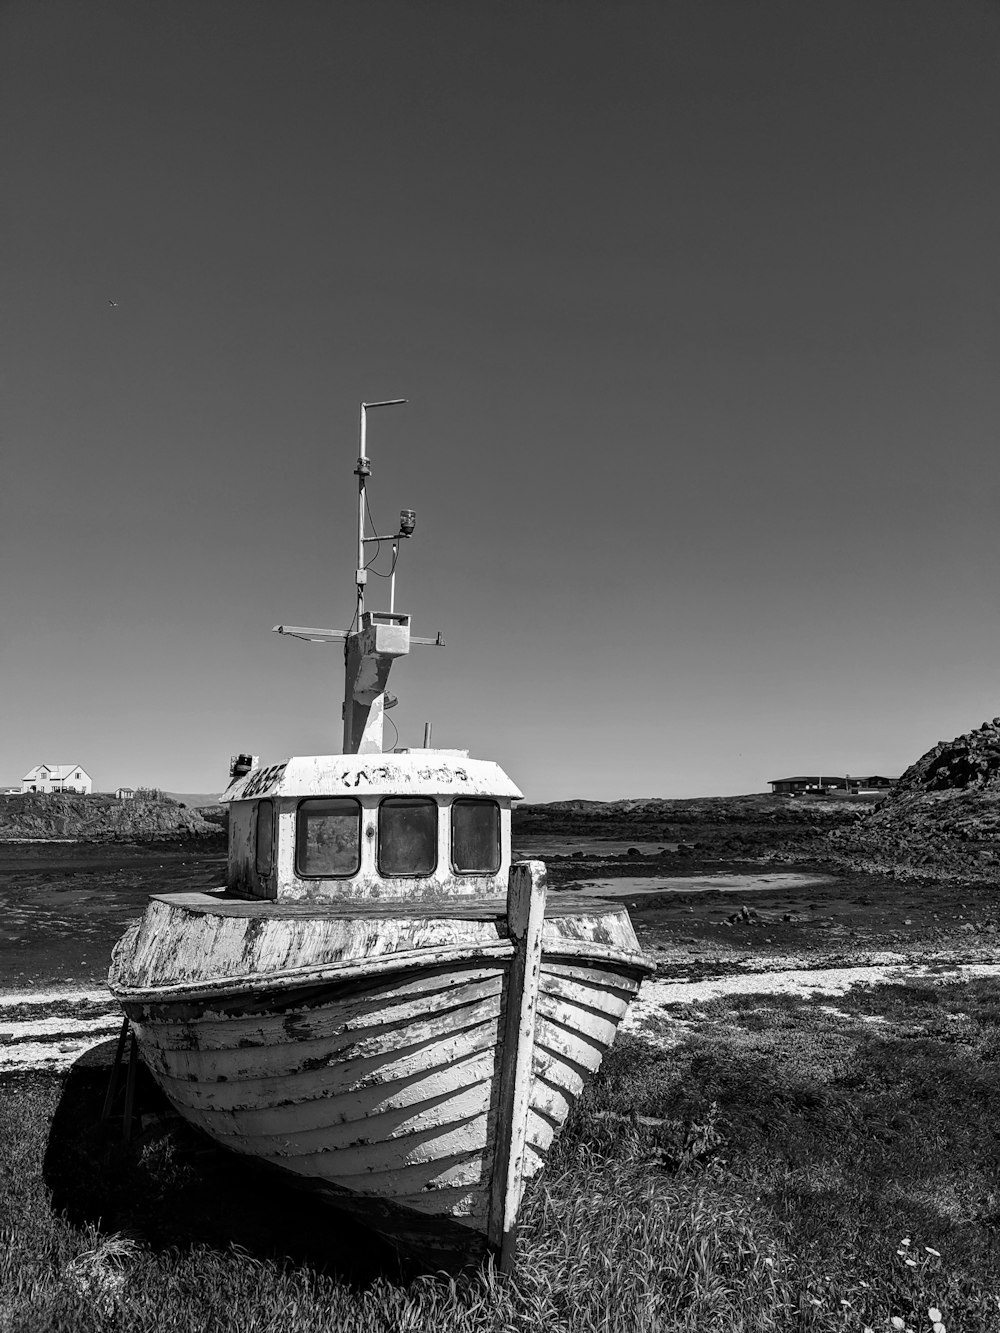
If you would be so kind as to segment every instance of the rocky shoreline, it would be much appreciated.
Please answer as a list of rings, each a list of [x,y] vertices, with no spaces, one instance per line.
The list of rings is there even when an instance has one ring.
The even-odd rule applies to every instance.
[[[164,796],[119,800],[110,795],[47,794],[32,793],[0,796],[0,842],[7,844],[92,843],[126,843],[131,844],[223,840],[225,836],[225,814],[221,809],[195,810]]]

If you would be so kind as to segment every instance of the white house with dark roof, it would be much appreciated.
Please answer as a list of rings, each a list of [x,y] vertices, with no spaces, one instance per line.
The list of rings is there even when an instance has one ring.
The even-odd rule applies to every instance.
[[[34,767],[23,777],[20,790],[24,793],[36,792],[45,793],[68,791],[84,794],[92,794],[92,777],[79,765],[50,765],[42,764]]]

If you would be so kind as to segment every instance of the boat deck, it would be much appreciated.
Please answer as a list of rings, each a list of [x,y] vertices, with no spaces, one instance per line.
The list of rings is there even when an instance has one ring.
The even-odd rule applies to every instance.
[[[477,900],[462,896],[412,899],[350,900],[324,898],[309,901],[242,898],[221,891],[154,894],[150,900],[194,912],[236,918],[266,916],[271,919],[306,918],[369,920],[404,917],[411,919],[446,919],[476,921],[496,921],[507,918],[507,897]],[[625,911],[622,907],[606,904],[597,904],[583,895],[561,893],[546,898],[545,915],[547,919],[583,915],[592,916]]]

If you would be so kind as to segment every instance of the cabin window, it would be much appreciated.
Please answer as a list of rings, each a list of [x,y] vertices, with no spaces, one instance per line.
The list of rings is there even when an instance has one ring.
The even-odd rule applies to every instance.
[[[423,798],[389,798],[382,801],[379,808],[378,847],[377,859],[379,872],[385,876],[425,876],[433,873],[437,862],[437,842],[438,808],[436,801]]]
[[[453,802],[451,818],[451,858],[453,870],[460,873],[487,874],[496,873],[500,867],[500,807],[495,801],[479,799],[458,799]]]
[[[297,808],[296,842],[296,872],[301,877],[333,877],[354,875],[360,867],[360,844],[361,807],[358,801],[348,798],[319,798],[303,800]]]
[[[273,801],[262,800],[258,802],[256,813],[256,841],[255,864],[258,875],[266,876],[270,874],[273,866],[274,821]]]

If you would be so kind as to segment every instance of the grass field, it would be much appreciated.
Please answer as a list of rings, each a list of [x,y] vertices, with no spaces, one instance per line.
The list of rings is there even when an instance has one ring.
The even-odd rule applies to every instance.
[[[993,981],[952,984],[911,983],[853,991],[835,1002],[749,994],[678,1009],[666,1049],[623,1036],[569,1123],[525,1209],[516,1272],[507,1279],[487,1268],[457,1279],[407,1276],[387,1250],[337,1226],[336,1218],[212,1148],[175,1123],[154,1120],[130,1147],[96,1121],[104,1072],[10,1076],[0,1086],[0,1328],[6,1333],[40,1330],[186,1331],[429,1330],[439,1333],[515,1330],[831,1330],[995,1333],[1000,1327],[1000,1003]]]

